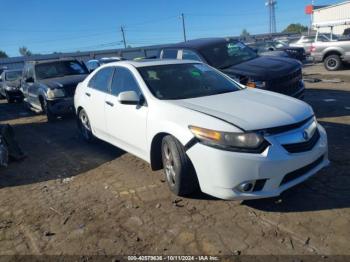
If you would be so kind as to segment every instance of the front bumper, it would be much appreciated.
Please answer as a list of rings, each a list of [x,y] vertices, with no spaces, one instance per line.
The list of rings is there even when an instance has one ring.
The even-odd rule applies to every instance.
[[[59,115],[65,114],[74,113],[74,102],[72,97],[67,97],[69,98],[63,98],[57,99],[47,100],[50,111],[54,114]]]
[[[291,96],[295,98],[297,98],[303,100],[304,98],[305,89],[305,85],[304,81],[300,81],[298,90],[294,93]]]
[[[265,137],[271,144],[262,154],[256,154],[232,152],[217,149],[198,143],[189,149],[187,153],[193,164],[197,174],[201,190],[205,193],[219,198],[240,200],[264,198],[277,196],[287,189],[302,182],[329,164],[327,137],[325,130],[319,124],[318,128],[320,136],[318,141],[310,151],[298,153],[288,153],[277,141],[277,136]],[[260,190],[252,192],[244,193],[238,190],[237,186],[246,181],[265,180],[267,180]],[[307,166],[311,167],[306,172],[293,179],[287,181],[283,181],[285,176],[297,170],[302,170]],[[313,163],[317,164],[310,166]]]
[[[18,89],[14,89],[12,90],[6,90],[7,95],[11,98],[18,99],[22,99],[23,97],[23,93]]]
[[[311,56],[314,62],[315,63],[322,62],[323,60],[323,56],[321,54],[311,53]]]

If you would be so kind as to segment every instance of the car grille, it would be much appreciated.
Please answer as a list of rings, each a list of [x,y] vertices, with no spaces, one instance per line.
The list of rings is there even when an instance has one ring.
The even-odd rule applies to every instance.
[[[296,93],[299,90],[300,86],[300,81],[302,78],[302,70],[300,69],[298,70],[285,76],[274,79],[267,82],[267,90],[268,90],[288,95],[292,95]]]
[[[299,143],[289,144],[281,145],[290,153],[297,153],[309,151],[315,146],[318,141],[320,137],[320,135],[318,130],[317,128],[313,135],[308,141]]]
[[[67,97],[73,97],[75,93],[76,87],[78,85],[71,85],[67,86],[64,86],[64,90]]]
[[[308,165],[296,170],[285,175],[283,179],[280,184],[280,186],[281,186],[304,175],[313,169],[317,166],[323,161],[324,157],[324,155],[323,155],[320,157],[315,161]]]

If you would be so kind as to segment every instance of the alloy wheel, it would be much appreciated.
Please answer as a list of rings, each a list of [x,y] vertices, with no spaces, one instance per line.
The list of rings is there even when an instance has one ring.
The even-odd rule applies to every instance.
[[[175,184],[176,180],[176,175],[174,162],[174,158],[169,146],[168,143],[165,143],[163,149],[163,154],[165,158],[164,161],[164,167],[166,176],[168,181],[173,185]]]

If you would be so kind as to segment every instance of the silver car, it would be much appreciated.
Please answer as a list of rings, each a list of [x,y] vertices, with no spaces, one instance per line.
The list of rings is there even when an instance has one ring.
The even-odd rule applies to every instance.
[[[12,103],[16,100],[18,101],[22,101],[23,99],[23,95],[20,89],[20,81],[22,74],[22,70],[17,69],[15,70],[7,70],[3,71],[1,75],[0,90],[0,95],[1,97],[5,97],[7,99],[8,103]]]

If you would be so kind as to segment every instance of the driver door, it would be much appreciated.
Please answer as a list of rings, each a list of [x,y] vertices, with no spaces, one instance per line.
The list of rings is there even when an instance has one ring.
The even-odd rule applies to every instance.
[[[142,95],[141,90],[132,72],[128,68],[122,67],[116,67],[111,84],[111,93],[106,95],[105,106],[106,123],[108,135],[115,145],[117,145],[129,152],[141,158],[146,159],[150,156],[147,155],[147,143],[146,128],[148,109],[147,105],[145,103],[136,105],[134,104],[123,104],[118,101],[118,96],[121,92],[128,91],[134,91],[141,97]]]

